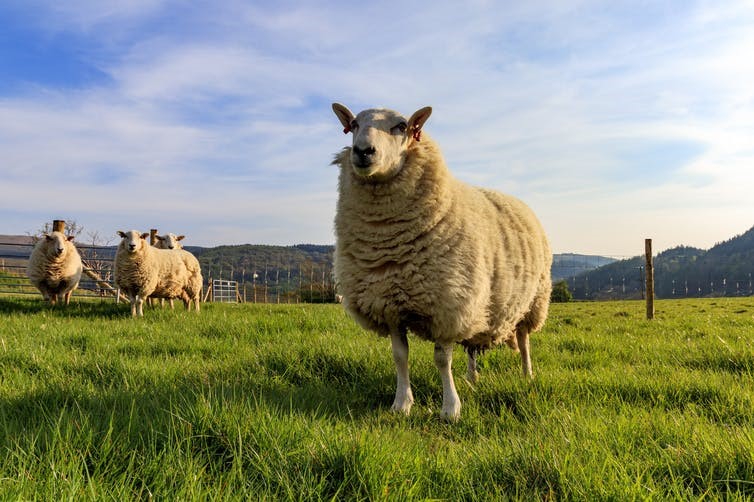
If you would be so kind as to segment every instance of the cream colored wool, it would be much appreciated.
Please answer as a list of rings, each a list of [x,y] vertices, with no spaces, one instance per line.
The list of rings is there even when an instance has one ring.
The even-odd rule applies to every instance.
[[[450,373],[450,355],[454,343],[464,344],[469,356],[468,379],[476,381],[476,353],[507,341],[512,347],[521,346],[523,373],[531,375],[528,334],[541,328],[547,316],[551,289],[550,272],[552,257],[543,229],[533,212],[519,199],[459,182],[449,173],[437,144],[424,133],[417,141],[414,117],[408,120],[390,110],[366,110],[349,123],[348,110],[334,107],[345,127],[364,122],[353,140],[363,152],[372,143],[388,148],[399,140],[403,150],[389,173],[365,176],[353,160],[359,158],[349,146],[337,154],[333,163],[340,167],[339,192],[335,222],[335,276],[346,309],[363,327],[392,338],[398,373],[398,388],[393,408],[408,413],[413,400],[408,382],[406,331],[436,343],[435,359],[443,379],[443,415],[456,420],[461,409]],[[383,141],[378,138],[386,127],[392,136]],[[403,139],[393,137],[408,124]],[[364,126],[377,128],[365,133]],[[427,117],[432,109],[422,109]]]
[[[72,241],[74,237],[66,237],[62,232],[54,232],[46,234],[37,241],[30,257],[27,273],[31,283],[42,293],[43,297],[53,305],[60,301],[68,306],[72,292],[78,287],[82,271],[82,263],[80,255]]]
[[[158,298],[181,298],[187,310],[190,310],[193,301],[197,313],[200,309],[199,303],[202,284],[201,270],[198,262],[192,254],[184,250],[164,250],[150,246],[146,240],[149,234],[140,234],[136,230],[127,232],[118,232],[122,239],[116,251],[115,264],[115,282],[124,294],[129,297],[133,316],[143,316],[143,301],[150,296]]]

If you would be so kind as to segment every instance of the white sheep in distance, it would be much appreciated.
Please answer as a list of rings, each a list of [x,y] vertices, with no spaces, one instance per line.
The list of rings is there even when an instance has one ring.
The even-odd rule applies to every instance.
[[[184,235],[177,236],[172,233],[168,233],[163,236],[159,235],[155,235],[156,243],[155,241],[154,247],[161,249],[184,249],[180,241],[184,239]],[[170,297],[169,304],[172,310],[174,307],[174,299]],[[164,298],[160,298],[160,304],[162,308],[164,305]]]
[[[143,301],[150,296],[158,298],[181,298],[187,310],[191,310],[192,301],[198,313],[200,309],[199,303],[202,284],[201,270],[198,262],[192,254],[184,250],[168,250],[158,249],[150,245],[145,239],[150,235],[133,230],[128,232],[117,232],[121,239],[116,252],[114,268],[115,283],[130,299],[132,316],[143,316]]]
[[[531,210],[519,199],[487,189],[473,187],[454,179],[447,168],[437,144],[421,132],[432,108],[424,107],[408,118],[388,109],[368,109],[355,116],[344,106],[335,102],[332,108],[347,132],[353,132],[352,146],[336,154],[333,164],[339,166],[339,193],[335,222],[335,277],[346,309],[363,327],[390,338],[397,375],[397,389],[392,409],[408,414],[414,401],[409,380],[407,331],[435,343],[434,359],[443,383],[442,416],[457,421],[461,408],[451,371],[452,352],[456,342],[464,346],[468,355],[467,378],[474,383],[478,378],[476,354],[503,342],[520,351],[524,376],[532,377],[528,334],[541,328],[547,316],[551,290],[550,272],[552,256],[543,228]]]
[[[172,233],[167,233],[165,236],[157,235],[155,237],[157,241],[154,245],[156,248],[163,249],[182,249],[183,247],[180,241],[186,237],[183,235],[177,236]]]
[[[49,234],[45,234],[37,241],[30,257],[27,273],[31,283],[42,293],[43,297],[53,305],[60,301],[68,306],[72,292],[78,287],[83,268],[80,255],[73,242],[73,236],[66,236],[62,233],[56,231]]]

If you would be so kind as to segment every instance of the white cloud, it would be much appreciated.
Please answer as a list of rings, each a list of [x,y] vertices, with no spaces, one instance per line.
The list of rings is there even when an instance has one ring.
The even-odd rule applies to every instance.
[[[45,89],[22,97],[0,97],[0,157],[8,160],[4,172],[12,192],[0,208],[17,207],[44,178],[88,202],[69,202],[70,210],[91,212],[91,201],[105,206],[115,193],[137,192],[139,203],[113,210],[112,218],[147,223],[156,210],[178,226],[183,222],[209,243],[330,241],[335,197],[335,169],[329,165],[332,153],[347,142],[329,108],[330,101],[342,101],[355,111],[366,106],[389,106],[407,113],[427,104],[436,109],[426,129],[440,143],[454,172],[462,179],[508,191],[532,203],[551,233],[554,250],[626,254],[652,232],[669,246],[680,244],[707,246],[751,227],[754,201],[751,197],[754,125],[754,36],[749,28],[754,17],[751,3],[652,5],[544,2],[504,5],[477,1],[459,10],[456,3],[407,4],[395,2],[377,6],[250,4],[244,2],[200,3],[181,10],[174,2],[56,3],[39,25],[87,34],[91,61],[112,80],[84,90]],[[669,155],[668,166],[653,157],[654,148]],[[42,186],[42,193],[54,200],[55,188]],[[50,201],[48,211],[62,210]]]

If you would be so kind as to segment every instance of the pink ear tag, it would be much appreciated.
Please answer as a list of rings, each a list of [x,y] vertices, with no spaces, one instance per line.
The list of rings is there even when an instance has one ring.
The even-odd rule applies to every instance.
[[[344,134],[346,134],[350,132],[351,132],[351,128],[349,127],[345,127],[343,131]]]

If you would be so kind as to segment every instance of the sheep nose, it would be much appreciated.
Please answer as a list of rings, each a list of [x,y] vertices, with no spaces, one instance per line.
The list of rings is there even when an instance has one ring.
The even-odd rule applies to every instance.
[[[63,253],[63,249],[61,248],[56,248],[56,253],[59,255]]]
[[[174,250],[174,246],[169,246],[168,248],[172,250],[173,248]]]
[[[129,244],[129,250],[135,250],[136,246],[135,244]]]
[[[368,166],[372,163],[374,154],[376,153],[376,149],[372,146],[362,149],[355,145],[353,147],[353,152],[356,156],[356,162],[358,166],[364,167]]]

